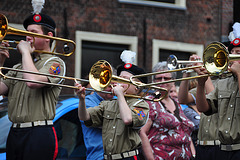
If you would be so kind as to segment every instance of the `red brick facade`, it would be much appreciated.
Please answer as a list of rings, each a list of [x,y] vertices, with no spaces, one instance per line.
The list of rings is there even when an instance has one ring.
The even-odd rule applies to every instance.
[[[58,27],[57,32],[58,37],[63,37],[65,28],[64,25],[64,10],[66,10],[67,18],[67,27],[69,34],[68,39],[75,40],[75,30],[123,35],[138,36],[138,66],[144,66],[149,71],[152,66],[151,62],[152,56],[152,39],[156,39],[174,41],[189,43],[208,45],[212,41],[221,41],[221,36],[227,36],[229,31],[229,25],[233,20],[233,0],[186,0],[186,10],[172,9],[169,8],[146,6],[120,3],[118,0],[46,0],[42,13],[45,13],[51,16],[56,22]],[[16,23],[21,24],[26,16],[28,16],[32,11],[31,0],[2,0],[0,7],[1,13],[6,15],[10,23]],[[68,76],[74,76],[74,56],[64,59],[68,68]],[[145,42],[146,46],[145,52],[148,53],[145,61],[143,54],[144,50],[143,46]],[[143,37],[147,37],[144,42]]]

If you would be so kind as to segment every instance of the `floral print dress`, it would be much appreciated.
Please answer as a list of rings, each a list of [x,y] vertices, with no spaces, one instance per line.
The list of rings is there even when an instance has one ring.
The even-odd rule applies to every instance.
[[[148,136],[154,154],[155,160],[186,160],[191,158],[191,151],[190,147],[191,141],[191,133],[193,129],[194,125],[189,119],[187,119],[178,103],[174,101],[176,106],[176,110],[173,114],[167,110],[163,103],[159,102],[149,102],[150,110],[149,114],[149,118],[151,119],[153,123],[149,131]]]

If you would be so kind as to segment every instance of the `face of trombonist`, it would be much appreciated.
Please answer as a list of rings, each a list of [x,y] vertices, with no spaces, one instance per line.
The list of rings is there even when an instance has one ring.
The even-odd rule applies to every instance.
[[[138,94],[138,90],[136,86],[131,84],[130,85],[128,84],[123,84],[125,83],[121,84],[121,85],[124,89],[126,93],[127,94],[131,94],[135,95]],[[119,76],[119,77],[127,79],[130,79],[131,75],[132,76],[134,75],[126,71],[121,71],[120,75]],[[139,82],[139,80],[133,79],[135,80]],[[129,85],[129,89],[128,87]]]
[[[240,54],[240,47],[235,47],[231,50],[231,54]]]
[[[162,82],[172,80],[172,76],[171,73],[165,73],[163,74],[159,74],[155,75],[154,80],[153,81],[157,83],[158,82]],[[174,83],[174,82],[170,83],[160,84],[158,86],[166,89],[169,90],[171,89]]]
[[[240,47],[235,47],[231,50],[231,54],[240,54]],[[240,65],[240,60],[236,61],[238,60],[231,62],[230,65],[234,62],[238,62]]]
[[[50,39],[36,37],[26,36],[26,41],[27,41],[31,42],[31,46],[34,43],[35,50],[46,50],[46,48],[49,48]],[[42,28],[42,26],[40,25],[34,24],[32,24],[28,26],[27,29],[28,32],[34,32],[32,33],[42,34],[42,35],[44,34]],[[51,31],[50,33],[49,31],[48,36],[53,36]]]

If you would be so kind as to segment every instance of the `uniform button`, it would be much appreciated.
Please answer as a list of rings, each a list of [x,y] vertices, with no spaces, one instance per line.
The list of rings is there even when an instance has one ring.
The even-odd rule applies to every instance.
[[[208,119],[208,123],[210,120],[211,119]]]
[[[223,96],[220,95],[219,97],[221,98]]]
[[[208,132],[208,130],[205,131]]]
[[[228,132],[226,129],[225,133],[227,134]]]
[[[106,116],[109,118],[109,115]]]
[[[231,120],[231,118],[228,118],[228,120]]]
[[[230,105],[230,107],[233,107],[233,105]]]
[[[115,129],[115,126],[113,126],[113,129]]]
[[[235,91],[232,92],[235,93]]]
[[[112,142],[112,139],[110,139],[110,142]]]

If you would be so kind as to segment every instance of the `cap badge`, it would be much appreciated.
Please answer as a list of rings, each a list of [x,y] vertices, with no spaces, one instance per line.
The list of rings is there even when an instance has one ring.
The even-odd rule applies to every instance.
[[[238,38],[237,38],[233,40],[233,45],[236,46],[240,44],[240,39]]]
[[[42,18],[40,14],[36,14],[33,16],[33,20],[36,22],[40,22]]]
[[[132,67],[132,64],[130,63],[126,63],[124,66],[125,69],[128,69]]]

